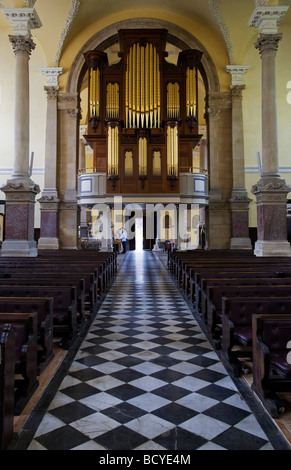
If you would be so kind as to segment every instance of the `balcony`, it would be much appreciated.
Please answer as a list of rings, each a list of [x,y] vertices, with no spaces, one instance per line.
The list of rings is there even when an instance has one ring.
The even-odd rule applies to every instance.
[[[206,170],[199,168],[192,168],[187,172],[180,172],[180,190],[181,202],[190,203],[196,203],[204,206],[208,204],[208,198],[209,200],[208,191],[208,175]]]
[[[106,173],[94,172],[91,173],[87,172],[81,172],[78,176],[78,184],[77,199],[79,204],[88,206],[92,206],[101,199],[106,197],[106,180],[107,178]]]
[[[202,206],[208,205],[208,176],[207,171],[199,168],[191,168],[189,172],[181,172],[179,178],[180,190],[180,194],[173,194],[171,198],[175,203],[198,204]],[[78,176],[78,189],[77,196],[78,204],[89,207],[93,207],[96,203],[105,203],[112,202],[113,198],[112,194],[106,194],[106,183],[107,177],[106,173],[96,172],[80,172]],[[136,194],[126,194],[126,202],[139,202],[139,195],[135,193]],[[161,202],[161,196],[167,198],[164,200],[169,201],[169,194],[156,194],[157,202]],[[149,202],[155,202],[154,194],[149,194]],[[142,201],[146,203],[147,194],[142,194]]]

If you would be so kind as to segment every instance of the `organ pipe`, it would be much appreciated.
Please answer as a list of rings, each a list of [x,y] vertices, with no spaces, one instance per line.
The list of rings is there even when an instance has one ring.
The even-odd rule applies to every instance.
[[[144,44],[136,43],[130,49],[127,58],[126,85],[125,109],[126,123],[126,128],[159,128],[161,112],[160,107],[160,63],[159,56],[154,45],[148,43]]]
[[[99,118],[100,114],[100,71],[98,67],[95,71],[95,69],[91,69],[90,78],[90,117],[95,117]]]
[[[168,176],[176,176],[178,173],[178,130],[177,125],[168,125],[167,128],[167,164]]]
[[[140,176],[144,176],[147,175],[147,139],[145,138],[139,138],[139,174]]]
[[[119,87],[118,83],[109,83],[107,86],[107,98],[106,113],[106,117],[109,118],[119,118]]]
[[[168,83],[167,90],[167,117],[170,118],[179,118],[180,116],[180,103],[179,88],[179,84],[175,82],[176,83]]]
[[[187,67],[186,74],[186,110],[187,116],[196,116],[196,107],[197,101],[196,97],[197,93],[196,76],[196,71],[194,67],[194,69],[189,67]]]
[[[119,159],[119,129],[118,125],[112,126],[110,123],[108,126],[108,176],[117,176],[119,171],[119,167],[118,163]]]

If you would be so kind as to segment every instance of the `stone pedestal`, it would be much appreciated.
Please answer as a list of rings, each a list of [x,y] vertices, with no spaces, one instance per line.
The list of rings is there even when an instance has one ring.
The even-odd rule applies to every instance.
[[[41,236],[38,242],[38,249],[59,249],[58,226],[58,212],[59,200],[56,195],[52,194],[46,194],[44,190],[42,197],[38,200],[40,204],[41,214]]]
[[[290,244],[287,240],[287,217],[286,204],[287,194],[291,188],[285,184],[285,181],[279,178],[262,178],[252,189],[252,193],[256,196],[257,206],[257,214],[258,238],[256,243],[254,252],[256,256],[291,256]]]
[[[2,245],[1,256],[28,257],[36,257],[38,253],[36,243],[34,239],[34,220],[35,198],[40,191],[39,187],[29,179],[20,178],[8,181],[1,189],[5,194],[6,198],[5,229],[5,239]]]
[[[251,201],[247,196],[246,191],[234,190],[232,192],[232,198],[230,199],[231,215],[231,233],[230,248],[233,249],[247,250],[252,249],[252,245],[249,236],[249,204]]]

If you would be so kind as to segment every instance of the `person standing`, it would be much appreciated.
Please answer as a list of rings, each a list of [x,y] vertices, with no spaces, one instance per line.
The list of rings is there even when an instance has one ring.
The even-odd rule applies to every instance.
[[[125,229],[123,227],[122,230],[121,228],[119,232],[120,234],[120,238],[122,243],[123,249],[123,253],[126,253],[127,243],[127,233]]]

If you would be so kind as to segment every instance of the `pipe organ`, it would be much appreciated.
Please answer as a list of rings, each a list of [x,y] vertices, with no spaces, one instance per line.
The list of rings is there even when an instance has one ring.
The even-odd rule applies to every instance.
[[[106,53],[99,51],[89,51],[84,54],[88,72],[88,134],[84,136],[92,148],[94,156],[94,166],[97,172],[107,172],[108,185],[106,189],[107,193],[179,193],[179,173],[188,171],[192,164],[193,151],[199,142],[202,136],[198,134],[198,74],[201,67],[201,52],[196,50],[183,50],[180,54],[176,65],[167,61],[166,45],[167,41],[167,31],[163,29],[135,30],[119,30],[118,36],[120,47],[120,61],[109,66]],[[129,154],[131,164],[129,172]]]

